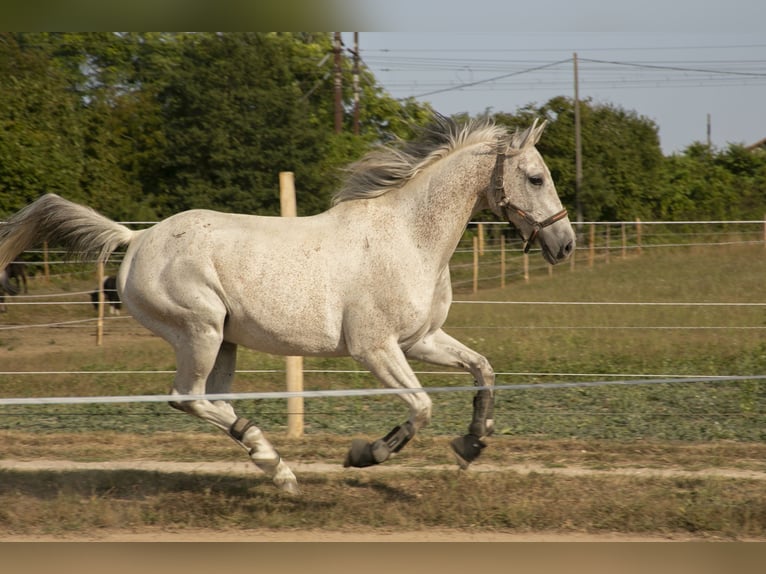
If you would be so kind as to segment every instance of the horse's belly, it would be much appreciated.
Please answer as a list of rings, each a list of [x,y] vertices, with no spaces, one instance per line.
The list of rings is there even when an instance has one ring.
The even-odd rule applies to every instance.
[[[296,327],[291,320],[287,318],[269,325],[260,320],[254,320],[249,318],[241,319],[229,317],[224,330],[224,338],[228,341],[258,351],[280,355],[323,356],[338,356],[347,354],[346,346],[339,330],[334,330],[304,323]]]

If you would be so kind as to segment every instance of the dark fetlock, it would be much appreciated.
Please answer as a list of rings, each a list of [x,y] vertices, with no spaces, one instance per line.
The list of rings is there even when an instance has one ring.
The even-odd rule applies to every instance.
[[[494,422],[490,419],[479,421],[473,421],[469,426],[468,430],[468,434],[478,437],[484,437],[492,435],[494,432]]]
[[[459,467],[464,470],[468,468],[471,463],[479,457],[486,445],[480,438],[493,434],[494,428],[493,414],[494,408],[494,396],[491,389],[484,386],[476,393],[473,399],[473,415],[467,434],[451,441],[450,445],[456,457]]]
[[[381,463],[388,459],[391,454],[399,451],[413,437],[415,433],[411,423],[408,422],[393,429],[386,436],[371,443],[368,442],[363,439],[354,439],[344,462],[344,467],[356,467],[361,468]]]
[[[493,420],[494,400],[492,393],[488,390],[482,389],[474,396],[473,403],[473,415],[471,424],[469,426],[468,434],[478,437],[490,436],[494,430]]]
[[[477,459],[486,445],[479,437],[471,434],[467,434],[453,440],[450,444],[457,459],[458,464],[464,471],[476,459]]]

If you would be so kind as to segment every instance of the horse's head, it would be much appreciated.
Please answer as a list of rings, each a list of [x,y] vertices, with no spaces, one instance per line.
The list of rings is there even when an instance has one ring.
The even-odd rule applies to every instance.
[[[509,221],[519,232],[525,242],[525,253],[535,241],[540,245],[544,258],[553,265],[564,260],[574,251],[575,235],[567,214],[561,203],[549,170],[535,146],[539,140],[545,127],[545,122],[538,126],[536,120],[533,125],[523,132],[514,134],[510,141],[501,143],[499,147],[494,171],[487,198],[491,210]]]

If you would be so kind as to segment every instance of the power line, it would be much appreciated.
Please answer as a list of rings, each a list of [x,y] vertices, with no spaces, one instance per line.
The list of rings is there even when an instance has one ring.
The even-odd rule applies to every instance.
[[[417,56],[407,57],[385,57],[373,56],[364,64],[370,69],[371,64],[375,65],[379,72],[435,74],[451,71],[457,74],[506,69],[510,67],[511,71],[483,79],[458,83],[433,81],[424,83],[420,77],[417,82],[400,82],[388,84],[389,89],[405,90],[409,87],[412,92],[420,86],[419,92],[406,96],[420,98],[453,91],[476,89],[492,90],[547,89],[561,89],[569,85],[569,73],[555,68],[570,62],[570,58],[549,62],[530,60],[479,59],[475,58],[444,57],[445,50],[439,50],[440,57]],[[579,58],[586,65],[583,74],[583,84],[590,89],[612,89],[650,87],[657,88],[680,87],[760,86],[766,77],[766,59],[747,59],[689,60],[675,59],[669,62],[608,60],[593,58]],[[547,70],[555,74],[510,84],[501,81]],[[396,52],[417,54],[435,52],[435,48],[378,50],[383,53]],[[618,76],[619,69],[630,68],[643,73],[630,76]],[[445,52],[455,51],[459,53],[489,51],[485,49],[456,49]],[[735,46],[742,48],[766,47],[758,44]],[[520,52],[521,50],[507,49],[500,52]],[[696,49],[712,48],[699,45]]]
[[[411,96],[417,98],[460,89],[497,81],[507,78],[520,75],[542,70],[565,64],[571,61],[571,58],[522,70],[501,75],[477,81],[464,83],[459,85],[418,94]]]
[[[602,64],[607,64],[617,66],[630,67],[657,70],[688,72],[727,75],[766,77],[766,73],[752,72],[745,72],[730,70],[717,70],[676,66],[671,66],[655,64],[628,62],[613,61],[581,58],[581,61]]]
[[[456,48],[444,47],[442,48],[380,48],[363,50],[369,53],[379,52],[384,53],[449,53],[453,52],[466,53],[477,52],[500,53],[517,53],[536,52],[540,53],[551,52],[571,52],[569,48],[479,48]],[[737,45],[700,45],[686,46],[682,45],[670,46],[615,47],[579,48],[578,51],[587,52],[601,52],[606,51],[610,52],[627,51],[635,52],[648,51],[708,50],[747,49],[766,48],[766,44],[739,44]]]

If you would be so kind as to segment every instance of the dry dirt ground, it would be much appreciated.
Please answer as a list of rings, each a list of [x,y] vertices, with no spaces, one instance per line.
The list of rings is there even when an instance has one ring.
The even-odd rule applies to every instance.
[[[8,469],[32,471],[109,470],[136,470],[156,472],[250,475],[261,472],[248,461],[234,462],[175,462],[140,460],[109,461],[101,462],[85,462],[61,460],[40,460],[24,461],[9,459],[0,459],[0,469]],[[504,464],[502,468],[491,464],[474,463],[471,467],[471,472],[480,472],[513,471],[521,474],[538,473],[548,473],[569,476],[618,475],[692,478],[700,476],[757,480],[766,480],[766,472],[731,468],[722,469],[708,468],[701,472],[670,468],[623,468],[607,470],[600,470],[571,465],[565,467],[555,468],[536,463]],[[344,468],[340,464],[322,463],[306,463],[292,462],[290,466],[296,474],[320,473],[355,472]],[[367,473],[382,474],[407,470],[408,467],[398,466],[382,466],[365,469]],[[455,465],[419,465],[416,470],[432,470],[436,471],[453,470]]]
[[[710,537],[701,538],[689,535],[655,536],[614,533],[607,534],[534,532],[518,533],[492,531],[435,529],[411,531],[368,530],[342,531],[310,530],[233,530],[187,529],[176,531],[160,529],[124,530],[109,529],[96,532],[60,535],[11,535],[0,532],[0,542],[44,542],[48,541],[71,542],[343,542],[662,542],[711,541]],[[12,469],[30,471],[103,470],[122,470],[127,469],[162,472],[233,474],[251,474],[258,471],[248,462],[175,462],[141,461],[79,462],[60,460],[45,460],[23,461],[5,459],[0,461],[0,469]],[[654,469],[644,468],[609,470],[597,470],[574,466],[551,468],[531,463],[502,467],[520,473],[543,472],[574,476],[605,474],[620,474],[638,476],[689,477],[700,476],[699,472],[676,469]],[[706,469],[704,475],[766,481],[766,472],[731,469]],[[338,464],[315,463],[305,464],[295,463],[291,466],[298,474],[348,472]],[[493,472],[501,469],[491,464],[475,464],[471,472]],[[380,466],[366,472],[385,473],[401,471],[403,467],[390,467]],[[447,465],[435,465],[424,468],[443,470]]]
[[[346,532],[317,530],[291,531],[248,530],[244,532],[231,530],[195,530],[176,532],[161,530],[146,530],[139,532],[115,530],[100,531],[96,534],[53,536],[0,535],[0,542],[273,542],[459,542],[673,542],[690,542],[701,540],[691,537],[657,537],[614,534],[562,533],[513,533],[449,530],[426,530],[403,532]]]

